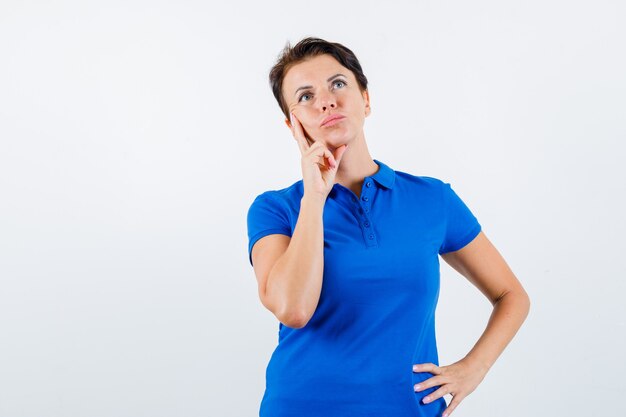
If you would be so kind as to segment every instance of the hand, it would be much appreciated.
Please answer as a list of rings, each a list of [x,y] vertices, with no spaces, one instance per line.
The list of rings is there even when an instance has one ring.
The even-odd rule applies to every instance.
[[[335,149],[334,155],[321,141],[313,141],[313,144],[309,145],[303,128],[296,116],[291,112],[291,127],[293,135],[299,146],[302,156],[301,163],[303,176],[304,188],[305,193],[318,195],[325,199],[330,192],[335,182],[335,176],[343,155],[347,147],[347,143]]]
[[[419,388],[414,391],[419,392],[425,389],[435,386],[440,386],[440,388],[423,398],[423,403],[429,403],[447,394],[451,394],[453,398],[441,417],[448,417],[462,400],[475,390],[487,373],[487,369],[479,367],[465,359],[463,359],[447,366],[438,366],[431,363],[418,364],[414,365],[414,372],[429,372],[436,375],[419,383]]]

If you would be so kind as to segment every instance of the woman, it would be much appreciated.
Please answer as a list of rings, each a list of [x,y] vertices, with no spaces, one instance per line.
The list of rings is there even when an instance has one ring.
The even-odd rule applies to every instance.
[[[494,246],[490,243],[473,214],[449,184],[438,179],[397,171],[370,156],[363,132],[364,119],[371,113],[367,81],[358,60],[346,46],[316,38],[305,38],[292,48],[288,44],[270,73],[271,87],[301,153],[302,180],[280,190],[271,190],[258,195],[248,210],[249,259],[257,277],[261,303],[279,319],[279,342],[266,369],[266,389],[260,406],[260,417],[405,416],[447,416],[475,389],[522,324],[529,311],[529,297]],[[434,315],[439,291],[439,255],[487,296],[495,308],[484,333],[467,356],[449,365],[439,367],[435,335]],[[442,396],[452,394],[449,406]]]

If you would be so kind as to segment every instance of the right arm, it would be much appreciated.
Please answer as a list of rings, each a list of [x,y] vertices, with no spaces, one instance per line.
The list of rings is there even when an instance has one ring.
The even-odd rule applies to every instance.
[[[302,154],[301,162],[303,174],[304,193],[300,203],[300,209],[297,222],[291,237],[278,234],[263,237],[253,246],[251,254],[259,286],[259,293],[262,303],[284,324],[293,328],[303,328],[316,311],[322,288],[324,261],[323,255],[324,245],[323,210],[328,195],[333,186],[337,170],[348,144],[338,147],[333,155],[322,142],[316,141],[311,145],[307,143],[303,128],[296,116],[292,114],[290,127]]]
[[[261,296],[264,302],[282,323],[293,328],[299,328],[304,327],[315,311],[320,298],[324,265],[323,248],[323,218],[324,201],[319,197],[305,195],[301,200],[300,211],[297,222],[287,248],[275,262],[268,275]]]

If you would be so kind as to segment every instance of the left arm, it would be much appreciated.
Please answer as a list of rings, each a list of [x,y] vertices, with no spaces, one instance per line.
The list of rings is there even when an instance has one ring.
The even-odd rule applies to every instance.
[[[467,361],[474,362],[477,367],[482,367],[487,371],[493,364],[518,331],[528,315],[530,306],[530,300],[528,295],[501,255],[481,230],[474,240],[460,250],[440,255],[449,265],[466,278],[484,294],[494,307],[486,328],[484,332],[466,357]]]
[[[529,312],[530,302],[528,295],[503,258],[482,231],[469,244],[458,250],[440,255],[449,265],[466,278],[486,296],[494,307],[485,330],[475,345],[465,357],[456,363],[446,366],[437,366],[431,363],[419,364],[414,370],[418,372],[429,372],[435,375],[422,383],[415,390],[420,391],[433,386],[441,387],[425,397],[423,402],[430,402],[446,394],[452,394],[453,398],[443,415],[448,416],[465,397],[473,392],[524,322]]]

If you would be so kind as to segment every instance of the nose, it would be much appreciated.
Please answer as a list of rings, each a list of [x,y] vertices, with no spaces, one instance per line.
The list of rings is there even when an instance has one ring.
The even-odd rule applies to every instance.
[[[320,97],[320,101],[319,102],[323,111],[327,111],[330,108],[336,108],[336,101],[335,96],[331,93],[325,93]]]

